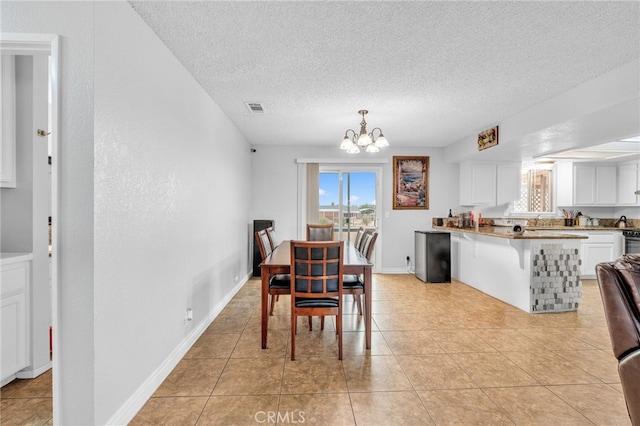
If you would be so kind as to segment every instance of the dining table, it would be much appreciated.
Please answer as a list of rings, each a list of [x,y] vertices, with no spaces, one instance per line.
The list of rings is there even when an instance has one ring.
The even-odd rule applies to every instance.
[[[261,304],[262,326],[262,349],[267,349],[269,290],[269,281],[271,277],[277,274],[289,274],[291,269],[290,240],[284,240],[260,263],[261,273]],[[345,242],[343,254],[343,274],[362,275],[364,283],[364,301],[365,333],[366,349],[371,349],[371,325],[372,319],[371,306],[372,270],[373,264],[369,262],[363,254],[350,242]]]

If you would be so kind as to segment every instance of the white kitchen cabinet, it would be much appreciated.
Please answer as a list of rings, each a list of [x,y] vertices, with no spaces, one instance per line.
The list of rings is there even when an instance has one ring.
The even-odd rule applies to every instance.
[[[518,199],[520,194],[520,163],[470,162],[464,162],[460,164],[460,204],[464,206],[494,206],[507,203],[512,202]]]
[[[560,206],[613,206],[617,204],[618,171],[616,165],[609,165],[586,163],[565,163],[557,165],[557,204]]]
[[[497,164],[497,180],[496,184],[497,188],[496,195],[496,201],[497,205],[507,204],[519,199],[521,194],[521,181],[522,177],[521,164],[517,163],[511,164]]]
[[[617,201],[617,167],[614,165],[609,165],[607,166],[596,166],[595,198],[595,204],[600,205],[615,205]]]
[[[599,165],[579,164],[574,166],[574,205],[615,205],[617,193],[617,167],[614,165]]]
[[[1,346],[0,371],[0,383],[4,384],[14,378],[16,373],[29,365],[29,317],[28,306],[30,282],[30,254],[9,254],[3,253],[0,269],[2,286],[0,292],[0,310],[1,332],[0,338]]]
[[[573,172],[573,205],[594,205],[596,202],[595,190],[596,174],[596,170],[594,166],[584,165],[575,165]]]
[[[617,201],[617,205],[632,205],[630,206],[640,205],[640,197],[633,193],[639,189],[640,189],[640,172],[638,163],[628,163],[619,165],[617,169],[618,174]]]
[[[595,268],[598,263],[606,262],[610,262],[616,259],[622,255],[623,236],[621,232],[608,232],[600,231],[598,232],[588,232],[589,239],[583,241],[581,245],[581,253],[582,257],[581,274],[582,278],[595,279]]]
[[[595,278],[595,268],[597,264],[611,261],[617,258],[614,249],[614,243],[594,243],[586,242],[581,245],[583,255],[582,256],[581,274],[582,278]]]

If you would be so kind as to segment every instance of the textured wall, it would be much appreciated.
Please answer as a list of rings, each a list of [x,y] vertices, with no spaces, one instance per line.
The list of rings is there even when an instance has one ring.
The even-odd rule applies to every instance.
[[[197,328],[235,286],[234,278],[247,275],[247,225],[249,218],[251,172],[249,166],[249,146],[235,127],[126,2],[96,2],[95,61],[95,271],[96,423],[105,423],[171,354],[192,329]],[[194,320],[185,326],[183,320],[186,308],[192,308]]]

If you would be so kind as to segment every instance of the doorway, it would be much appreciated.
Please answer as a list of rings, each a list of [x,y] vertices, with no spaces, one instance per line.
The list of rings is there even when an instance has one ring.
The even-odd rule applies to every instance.
[[[380,223],[380,213],[377,208],[377,202],[380,198],[380,192],[379,177],[382,171],[377,167],[355,166],[320,165],[318,183],[319,183],[318,202],[319,210],[318,215],[320,222],[334,223],[336,239],[344,241],[353,241],[357,230],[361,227],[379,233],[377,241],[381,241]],[[372,258],[374,265],[379,265],[379,249],[375,249]],[[377,242],[376,247],[380,247],[381,243]]]
[[[58,130],[59,108],[59,36],[51,34],[36,34],[0,33],[0,46],[3,55],[33,57],[34,70],[44,68],[47,75],[44,96],[33,97],[34,107],[41,108],[48,117],[42,124],[33,123],[34,144],[43,142],[48,145],[45,149],[45,164],[33,164],[33,167],[44,167],[47,162],[46,155],[50,160],[50,170],[45,171],[50,177],[45,190],[47,207],[44,217],[51,224],[49,232],[52,244],[49,251],[48,237],[44,237],[43,241],[38,240],[37,247],[33,248],[35,261],[35,252],[44,252],[47,257],[48,281],[43,283],[41,278],[37,283],[40,290],[44,287],[47,292],[48,315],[45,319],[38,317],[38,336],[42,335],[41,321],[46,321],[44,336],[45,341],[38,337],[37,346],[45,345],[45,351],[51,347],[58,348],[59,340],[56,331],[59,323],[58,304],[59,251],[60,243],[58,229],[59,208],[58,203],[58,190],[59,168],[58,160],[59,144]],[[59,373],[60,359],[54,352],[49,365],[33,365],[31,370],[26,372],[24,377],[35,377],[50,365],[53,373],[53,385],[52,394],[54,419],[58,418],[60,403],[58,381],[55,376]],[[42,298],[32,298],[31,303],[41,303]],[[54,330],[51,341],[49,337],[49,325]],[[31,314],[45,309],[33,308]]]

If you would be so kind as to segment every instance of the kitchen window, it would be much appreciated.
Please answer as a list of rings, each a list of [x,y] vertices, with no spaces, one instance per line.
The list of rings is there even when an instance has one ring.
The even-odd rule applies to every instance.
[[[538,214],[545,213],[554,213],[554,207],[553,202],[554,198],[553,175],[553,164],[549,163],[542,164],[523,165],[521,179],[521,184],[520,199],[513,202],[512,209],[512,213],[534,213]]]

